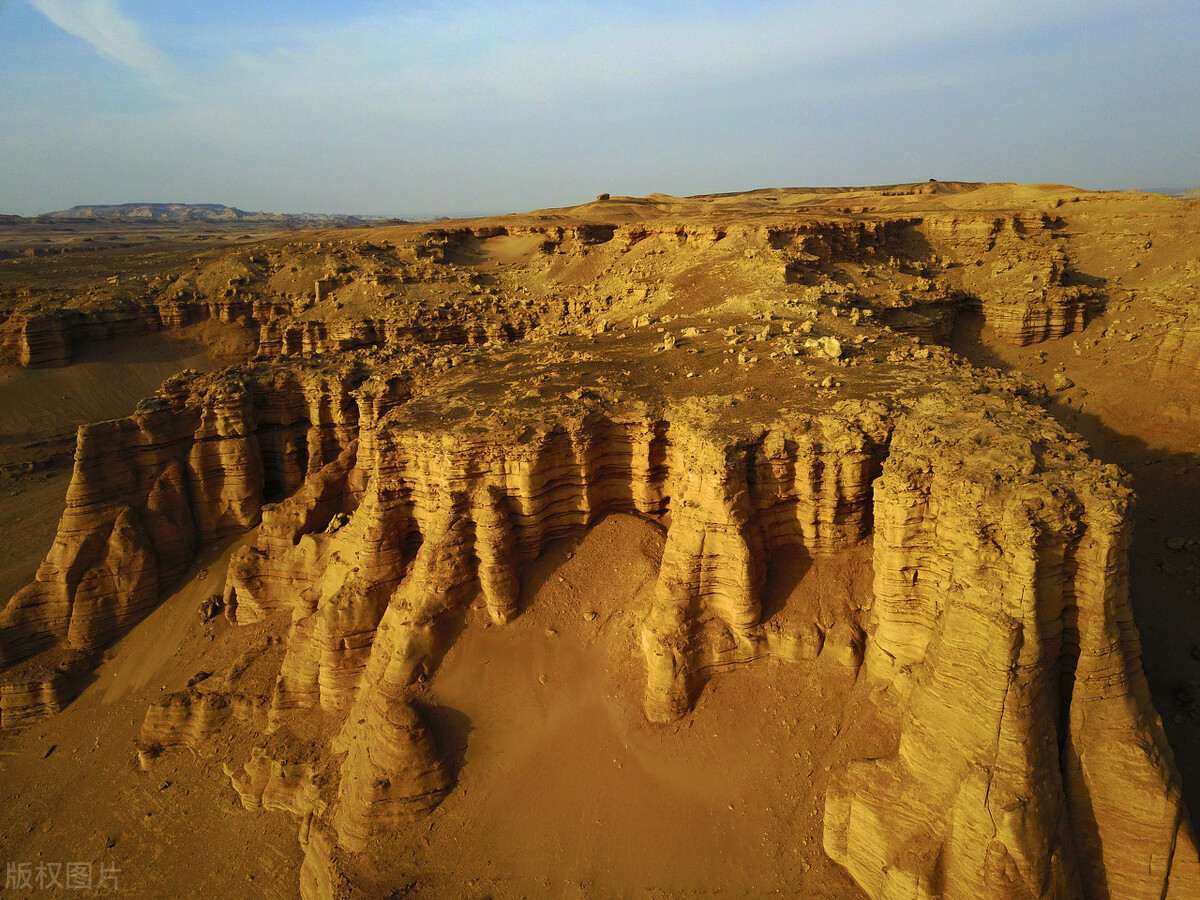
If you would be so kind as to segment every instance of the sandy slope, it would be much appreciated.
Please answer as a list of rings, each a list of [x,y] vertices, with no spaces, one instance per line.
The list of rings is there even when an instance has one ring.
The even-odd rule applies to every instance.
[[[196,756],[186,751],[169,755],[150,774],[139,770],[133,744],[144,717],[147,697],[182,688],[196,670],[222,671],[241,652],[247,635],[237,634],[221,620],[206,629],[195,612],[202,597],[220,589],[220,575],[236,542],[207,550],[192,568],[189,579],[133,632],[109,650],[90,687],[63,714],[17,733],[6,734],[0,749],[0,855],[6,861],[84,862],[92,864],[98,881],[101,865],[119,868],[118,885],[122,896],[195,898],[232,897],[289,898],[296,894],[292,878],[278,879],[278,873],[293,873],[300,863],[294,823],[284,816],[246,813],[238,803],[213,756]]]
[[[50,435],[69,433],[73,439],[75,427],[80,424],[105,420],[128,414],[139,400],[152,394],[167,377],[185,368],[209,371],[214,367],[205,347],[196,342],[159,333],[122,338],[119,344],[93,344],[82,347],[78,361],[67,367],[26,369],[8,367],[0,372],[0,446],[36,440],[44,440]]]

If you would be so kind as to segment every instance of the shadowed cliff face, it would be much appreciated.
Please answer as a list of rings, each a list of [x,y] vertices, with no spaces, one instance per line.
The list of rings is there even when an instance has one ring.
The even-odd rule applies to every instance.
[[[0,660],[15,674],[3,688],[0,725],[15,725],[58,710],[71,694],[67,676],[38,670],[39,653],[98,651],[133,628],[181,576],[201,547],[253,528],[253,538],[232,554],[218,600],[238,630],[279,622],[284,643],[150,705],[137,744],[143,768],[175,745],[203,750],[225,732],[257,741],[248,757],[228,759],[224,770],[244,807],[284,810],[299,818],[304,896],[370,896],[390,865],[388,848],[453,795],[466,736],[437,701],[444,659],[478,628],[511,628],[535,614],[523,577],[561,540],[579,540],[608,515],[634,515],[663,535],[650,580],[622,602],[623,638],[606,637],[605,665],[635,673],[643,720],[663,730],[689,721],[713,682],[769,663],[806,668],[840,725],[818,748],[826,760],[802,859],[823,853],[853,878],[832,891],[876,897],[1184,897],[1200,892],[1200,865],[1174,762],[1147,686],[1129,600],[1129,482],[1039,408],[1045,388],[994,369],[977,369],[926,338],[947,337],[960,314],[981,312],[994,333],[1018,346],[1079,331],[1103,299],[1103,280],[1074,270],[1066,223],[1051,196],[1032,212],[965,207],[878,214],[860,206],[745,222],[698,202],[632,222],[510,221],[407,233],[407,244],[356,240],[241,251],[173,282],[175,320],[154,291],[134,303],[130,329],[215,317],[257,333],[257,358],[235,369],[175,377],[130,417],[80,428],[70,491],[56,540],[33,580],[0,612]],[[69,348],[94,337],[110,308],[98,301],[88,308],[10,317],[8,345],[23,364],[70,361]],[[1178,366],[1190,343],[1164,343],[1162,365]]]

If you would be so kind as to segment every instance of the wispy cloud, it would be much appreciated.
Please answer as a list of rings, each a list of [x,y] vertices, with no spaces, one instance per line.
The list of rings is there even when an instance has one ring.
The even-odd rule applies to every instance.
[[[161,89],[170,92],[172,85],[170,67],[165,57],[145,35],[140,25],[125,14],[116,0],[28,0],[32,5],[56,26],[91,45],[99,54],[124,66],[141,72],[147,76]]]
[[[657,97],[727,91],[740,84],[759,92],[770,78],[797,95],[843,96],[867,88],[860,71],[879,72],[919,59],[924,50],[952,51],[970,42],[1034,35],[1075,20],[1135,8],[1138,0],[1090,0],[1085,4],[1046,5],[1043,0],[932,0],[915,6],[882,0],[812,0],[804,5],[776,0],[745,6],[713,3],[648,5],[622,0],[606,3],[553,4],[540,0],[521,0],[485,6],[458,0],[435,0],[427,5],[380,5],[368,13],[319,22],[299,20],[246,30],[235,39],[222,32],[220,44],[235,48],[224,71],[213,72],[204,89],[210,96],[231,87],[240,99],[251,82],[270,114],[290,109],[350,108],[391,119],[399,115],[442,120],[448,115],[539,113],[559,106],[623,100],[638,105]],[[872,93],[894,93],[910,85],[893,73],[874,79]],[[961,82],[960,72],[929,69],[922,81],[928,84]]]

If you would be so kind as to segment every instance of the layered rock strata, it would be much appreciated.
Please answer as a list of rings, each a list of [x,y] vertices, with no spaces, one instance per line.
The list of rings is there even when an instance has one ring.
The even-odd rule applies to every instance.
[[[155,606],[163,589],[185,571],[199,545],[238,533],[258,522],[265,497],[295,492],[310,470],[319,471],[353,442],[359,411],[352,394],[361,384],[367,406],[385,405],[397,385],[368,380],[362,368],[349,361],[300,377],[295,372],[233,371],[203,378],[178,378],[129,418],[79,428],[73,476],[55,542],[32,583],[13,597],[0,614],[0,664],[9,665],[54,645],[84,650],[101,647],[123,634]]]
[[[308,843],[310,829],[314,816],[324,814],[325,806],[314,778],[313,766],[308,763],[289,763],[278,760],[263,746],[252,748],[250,758],[242,765],[234,768],[226,764],[224,771],[245,810],[252,812],[261,809],[285,812],[295,816],[299,823],[299,838],[302,843]]]
[[[1185,897],[1200,891],[1196,846],[1162,725],[1150,701],[1129,605],[1125,556],[1130,492],[1115,470],[1067,450],[1059,433],[1000,428],[987,403],[981,415],[946,410],[927,400],[899,425],[875,493],[875,604],[870,615],[863,685],[898,735],[891,753],[853,763],[836,774],[825,805],[825,849],[874,897]]]
[[[59,712],[64,708],[70,696],[67,677],[61,673],[55,673],[48,677],[13,681],[0,686],[0,729],[17,728]]]
[[[337,497],[347,510],[344,464],[316,474],[305,490],[265,513],[257,548],[246,548],[231,562],[225,607],[236,622],[258,621],[264,613],[288,607],[296,622],[275,699],[275,712],[300,708],[343,710],[353,700],[381,623],[398,616],[403,641],[393,648],[392,672],[401,685],[432,674],[469,601],[480,592],[493,621],[501,625],[520,612],[516,571],[551,541],[578,531],[607,511],[635,512],[670,524],[663,568],[642,641],[651,668],[646,705],[652,718],[670,719],[684,712],[709,668],[773,653],[792,658],[813,657],[825,650],[856,666],[863,646],[856,629],[840,629],[827,649],[825,630],[811,621],[792,633],[762,626],[759,597],[769,552],[829,553],[860,542],[870,531],[870,487],[884,453],[892,414],[886,406],[864,408],[850,404],[842,416],[805,417],[741,443],[726,444],[700,428],[651,416],[562,413],[565,420],[551,427],[448,435],[412,428],[421,413],[398,408],[374,438],[374,461],[359,451],[358,466],[371,466],[368,487],[352,513],[335,516],[336,502],[314,518],[317,497]]]
[[[230,718],[247,719],[263,711],[263,704],[255,698],[238,693],[190,689],[170,696],[150,705],[136,742],[139,763],[144,770],[166,749],[174,747],[185,747],[195,750],[202,749],[208,741]]]

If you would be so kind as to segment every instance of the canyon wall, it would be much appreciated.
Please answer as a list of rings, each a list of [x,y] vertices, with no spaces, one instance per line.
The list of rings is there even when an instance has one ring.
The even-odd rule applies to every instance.
[[[171,428],[154,407],[108,426],[109,454],[93,450],[94,433],[81,434],[74,500],[38,581],[10,603],[3,634],[10,660],[52,640],[82,647],[109,641],[154,602],[150,588],[177,571],[194,545],[261,520],[256,545],[242,550],[230,565],[226,601],[230,620],[246,624],[285,610],[293,625],[268,714],[271,730],[317,707],[345,719],[330,752],[345,754],[335,793],[284,807],[306,817],[307,884],[342,851],[359,852],[399,821],[432,809],[453,783],[420,711],[419,696],[479,595],[497,626],[522,613],[516,571],[551,541],[580,531],[608,510],[634,511],[666,527],[666,548],[640,638],[646,665],[645,715],[657,722],[685,716],[711,673],[771,655],[805,665],[816,659],[862,671],[857,689],[896,736],[893,750],[835,771],[825,809],[825,849],[873,897],[1183,897],[1200,888],[1200,868],[1171,756],[1148,696],[1128,603],[1125,561],[1129,492],[1117,471],[1097,464],[1067,434],[1012,397],[937,391],[909,406],[846,402],[818,416],[785,416],[767,428],[730,433],[691,406],[604,408],[596,402],[558,406],[532,422],[517,414],[454,424],[397,380],[368,382],[350,368],[297,381],[211,375],[165,391]],[[771,559],[791,552],[838,559],[866,541],[873,547],[874,600],[838,608],[834,623],[778,614],[764,621],[761,596]],[[243,702],[192,697],[153,706],[144,729],[144,756],[201,740]],[[260,503],[268,481],[291,493],[282,502]],[[357,399],[334,414],[321,406],[339,395]]]
[[[71,482],[57,535],[32,584],[16,594],[0,612],[0,663],[7,667],[54,645],[89,651],[104,646],[127,631],[159,602],[161,592],[187,568],[200,544],[236,534],[258,523],[265,497],[291,493],[301,486],[311,468],[318,471],[355,439],[358,409],[352,394],[367,378],[361,367],[345,359],[323,370],[254,372],[234,370],[211,376],[181,376],[167,383],[158,397],[143,403],[132,417],[80,427]],[[372,380],[362,390],[383,395],[402,388]]]

